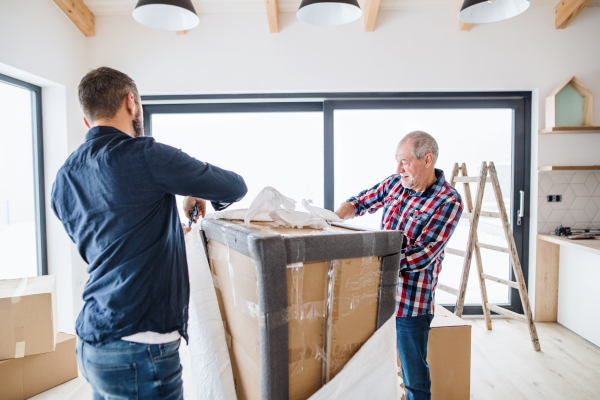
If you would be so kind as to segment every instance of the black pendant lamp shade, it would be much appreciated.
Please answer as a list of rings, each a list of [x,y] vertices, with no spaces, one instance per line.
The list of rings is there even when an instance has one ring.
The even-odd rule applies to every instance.
[[[198,25],[199,19],[192,4],[191,0],[139,0],[133,12],[133,18],[138,22],[146,26],[156,29],[171,31],[180,31],[192,29]]]
[[[459,14],[459,19],[464,22],[469,23],[484,23],[501,21],[518,15],[525,11],[530,7],[530,0],[465,0]]]
[[[326,26],[339,25],[355,21],[363,15],[357,0],[303,0],[297,13],[298,20],[312,24]]]

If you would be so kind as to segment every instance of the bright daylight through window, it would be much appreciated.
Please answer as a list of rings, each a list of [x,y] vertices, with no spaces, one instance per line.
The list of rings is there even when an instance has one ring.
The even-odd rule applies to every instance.
[[[0,130],[0,279],[8,279],[34,276],[38,275],[35,215],[36,211],[34,189],[35,185],[33,151],[32,116],[32,92],[28,90],[0,82],[0,121],[2,121],[2,130]]]
[[[159,142],[173,146],[200,160],[237,173],[243,176],[248,187],[248,193],[242,201],[231,206],[231,208],[247,208],[260,190],[267,186],[274,187],[286,196],[297,200],[297,210],[302,210],[301,199],[312,199],[315,205],[322,207],[324,198],[323,181],[323,115],[319,112],[287,112],[267,113],[258,113],[154,114],[152,118],[152,135]],[[184,215],[181,208],[181,199],[178,195],[180,216]],[[213,211],[209,205],[207,212]]]

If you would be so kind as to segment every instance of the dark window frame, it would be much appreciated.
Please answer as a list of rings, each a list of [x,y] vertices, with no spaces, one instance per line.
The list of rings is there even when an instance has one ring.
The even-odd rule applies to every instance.
[[[24,81],[0,74],[0,82],[30,91],[31,95],[32,125],[32,145],[34,168],[34,195],[36,235],[37,265],[38,276],[48,274],[46,222],[45,199],[44,165],[43,146],[42,105],[42,88]]]
[[[151,115],[157,113],[216,113],[239,112],[291,112],[322,111],[324,120],[324,178],[325,208],[334,209],[334,110],[403,109],[476,109],[507,108],[513,110],[511,200],[513,205],[519,204],[519,190],[525,191],[525,217],[520,225],[515,224],[518,207],[512,207],[510,218],[514,236],[526,283],[528,286],[529,258],[530,211],[531,161],[531,109],[532,93],[528,91],[517,92],[413,92],[377,93],[303,93],[192,95],[160,95],[142,96],[142,102],[152,102],[143,105],[146,135],[152,136]],[[509,292],[509,304],[499,304],[509,310],[519,313],[523,312],[518,290],[511,288]],[[482,315],[482,306],[465,305],[464,315]],[[456,308],[452,305],[443,305],[452,311]],[[510,278],[514,282],[515,278],[511,268]]]

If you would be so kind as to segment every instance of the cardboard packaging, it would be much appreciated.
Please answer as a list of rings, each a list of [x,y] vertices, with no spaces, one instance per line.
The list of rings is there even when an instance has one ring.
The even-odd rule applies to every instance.
[[[470,398],[471,343],[471,326],[439,304],[435,304],[435,315],[432,321],[428,344],[428,360],[432,384],[431,391],[433,400],[461,400]]]
[[[202,227],[207,240],[207,252],[221,313],[225,327],[238,400],[281,399],[306,400],[333,378],[373,334],[394,312],[402,236],[402,232],[356,230],[335,226],[324,230],[277,228],[269,222],[252,222],[248,229],[239,221],[203,220]]]
[[[0,280],[0,360],[17,358],[55,351],[57,331],[56,286],[55,277],[50,275],[36,277],[8,280]]]
[[[0,361],[0,400],[24,400],[77,377],[78,371],[75,349],[76,345],[76,336],[58,332],[56,350],[52,352],[8,360]]]
[[[439,304],[435,304],[435,315],[431,325],[428,342],[428,353],[427,360],[429,365],[432,384],[431,389],[432,400],[462,400],[470,398],[471,343],[471,326]],[[406,392],[402,399],[406,400]],[[398,357],[398,366],[400,366],[400,361]]]

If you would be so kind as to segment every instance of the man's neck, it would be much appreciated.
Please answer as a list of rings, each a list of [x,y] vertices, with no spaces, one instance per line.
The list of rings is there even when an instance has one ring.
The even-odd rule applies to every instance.
[[[427,179],[424,180],[422,185],[418,185],[420,186],[414,188],[413,190],[415,193],[419,193],[424,191],[436,182],[437,178],[435,172],[435,168],[433,168],[432,171],[427,174]]]
[[[128,135],[135,138],[135,133],[132,126],[131,121],[124,120],[120,119],[98,119],[100,120],[94,121],[91,127],[102,126],[106,126],[115,128]]]

